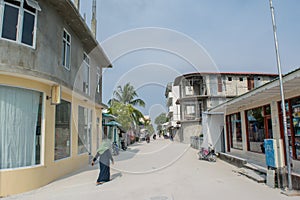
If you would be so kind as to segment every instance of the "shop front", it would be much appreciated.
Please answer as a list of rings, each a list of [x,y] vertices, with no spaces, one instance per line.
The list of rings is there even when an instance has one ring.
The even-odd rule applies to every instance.
[[[286,166],[286,155],[284,143],[284,136],[282,115],[281,106],[281,100],[279,83],[278,78],[258,88],[215,107],[209,110],[209,113],[224,112],[225,138],[226,153],[234,155],[253,162],[264,167],[267,167],[265,157],[265,148],[264,143],[265,139],[274,139],[276,142],[279,166],[282,167]],[[293,167],[292,172],[295,174],[300,174],[300,91],[297,87],[300,83],[300,68],[283,77],[286,109],[287,124],[289,143],[289,153],[292,159]]]

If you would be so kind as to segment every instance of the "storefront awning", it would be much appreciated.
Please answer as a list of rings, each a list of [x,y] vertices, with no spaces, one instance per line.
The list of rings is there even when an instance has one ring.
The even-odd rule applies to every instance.
[[[103,125],[106,126],[112,126],[121,127],[122,125],[115,121],[111,121]]]

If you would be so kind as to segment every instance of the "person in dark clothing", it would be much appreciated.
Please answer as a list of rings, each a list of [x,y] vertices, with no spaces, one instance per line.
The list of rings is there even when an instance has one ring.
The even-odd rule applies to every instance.
[[[97,180],[96,185],[102,184],[102,183],[110,181],[110,160],[114,165],[114,161],[110,150],[110,143],[108,140],[104,140],[97,151],[97,153],[92,162],[92,166],[94,165],[96,160],[99,158],[99,164],[100,170],[99,175]]]

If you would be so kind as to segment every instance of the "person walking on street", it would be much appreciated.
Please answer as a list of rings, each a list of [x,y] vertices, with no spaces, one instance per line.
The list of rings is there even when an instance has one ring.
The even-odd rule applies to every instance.
[[[96,185],[99,185],[105,182],[111,181],[110,180],[110,160],[114,165],[114,161],[111,152],[110,147],[111,149],[111,144],[109,140],[107,138],[105,141],[104,139],[97,152],[97,153],[93,159],[92,164],[93,167],[94,165],[96,160],[99,158],[99,164],[100,170],[99,175],[97,180]]]

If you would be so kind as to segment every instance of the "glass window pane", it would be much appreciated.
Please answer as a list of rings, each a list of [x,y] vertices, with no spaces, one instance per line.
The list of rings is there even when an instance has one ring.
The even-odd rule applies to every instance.
[[[27,0],[25,0],[24,3],[24,7],[25,9],[34,13],[35,13],[36,10],[34,10],[36,9],[31,6],[33,5],[28,5],[27,2]]]
[[[56,106],[55,130],[55,160],[61,159],[63,158],[70,157],[70,148],[71,140],[70,142],[71,136],[70,138],[71,133],[70,128],[71,122],[70,124],[71,112],[71,105],[69,102],[62,100],[60,104]]]
[[[300,97],[299,97],[291,100],[292,112],[293,122],[294,136],[295,140],[295,144],[294,145],[295,147],[294,152],[295,150],[296,159],[300,160]]]
[[[262,114],[262,107],[258,108],[257,108],[247,111],[248,125],[248,136],[250,147],[250,151],[258,152],[262,152],[262,154],[264,150],[263,147],[264,139],[266,138],[265,135],[265,129],[264,118]]]
[[[231,124],[230,125],[231,127],[230,132],[231,130],[231,135],[232,147],[235,148],[239,149],[243,149],[242,144],[242,135],[241,122],[241,118],[240,113],[238,113],[230,116],[230,120]]]
[[[88,133],[88,121],[87,117],[88,117],[87,113],[87,109],[83,107],[79,106],[78,109],[78,154],[82,154],[83,153],[88,152],[88,140],[89,142]]]
[[[62,54],[62,62],[63,66],[66,66],[66,61],[65,63],[66,59],[65,60],[66,52],[66,43],[67,42],[63,41],[63,45]]]
[[[23,25],[22,38],[22,43],[33,46],[33,42],[34,28],[35,16],[29,13],[25,12],[24,13]]]
[[[70,46],[71,45],[67,44],[66,55],[66,66],[69,70],[70,68]]]
[[[30,90],[5,86],[0,86],[0,136],[0,147],[1,151],[0,156],[0,169],[15,168],[29,166],[33,166],[40,163],[41,126],[42,110],[42,98],[43,94],[39,92]]]
[[[11,6],[9,5],[5,5],[4,11],[3,22],[2,37],[8,39],[16,41],[17,31],[18,17],[19,9]]]

